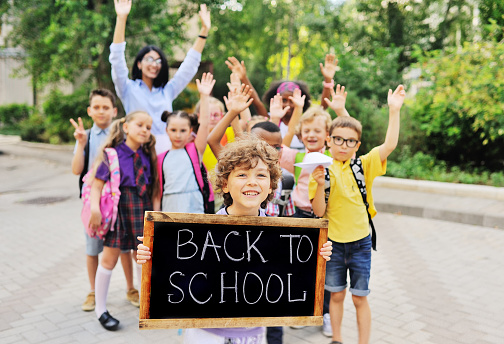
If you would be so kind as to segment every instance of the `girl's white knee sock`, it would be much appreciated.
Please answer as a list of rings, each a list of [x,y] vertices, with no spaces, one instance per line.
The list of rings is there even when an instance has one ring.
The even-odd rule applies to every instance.
[[[138,290],[140,296],[141,288],[141,282],[142,266],[141,264],[137,264],[136,261],[134,264],[136,267],[137,278],[138,286]]]
[[[101,266],[101,263],[98,267],[95,280],[95,312],[98,318],[107,310],[106,305],[108,291],[112,274],[112,270],[109,270]]]

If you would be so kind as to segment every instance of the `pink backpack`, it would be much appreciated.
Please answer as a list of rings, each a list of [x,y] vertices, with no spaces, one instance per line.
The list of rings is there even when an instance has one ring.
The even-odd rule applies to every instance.
[[[89,221],[91,216],[90,195],[92,180],[90,182],[90,170],[83,178],[83,188],[82,192],[83,206],[81,214],[81,218],[87,233],[91,237],[96,237],[102,240],[109,230],[114,230],[114,224],[117,218],[118,206],[120,195],[119,187],[120,183],[120,175],[119,162],[116,150],[113,148],[105,148],[109,164],[110,172],[110,180],[105,183],[102,190],[100,202],[100,209],[102,217],[102,221],[101,225],[96,231],[89,227]]]
[[[185,149],[192,163],[194,174],[204,201],[204,213],[209,214],[215,214],[214,205],[214,194],[212,186],[209,182],[206,168],[203,163],[200,163],[197,149],[193,141],[185,145]],[[161,199],[163,195],[164,180],[163,163],[168,151],[167,151],[157,155],[158,163],[158,171],[160,187]]]

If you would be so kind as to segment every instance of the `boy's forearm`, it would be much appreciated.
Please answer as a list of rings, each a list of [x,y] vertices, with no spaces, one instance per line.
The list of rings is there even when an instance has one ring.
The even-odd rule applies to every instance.
[[[311,200],[312,206],[313,211],[316,216],[321,217],[325,214],[326,208],[325,198],[324,191],[324,187],[318,184],[317,188],[316,193],[313,199]]]
[[[344,107],[345,108],[335,109],[334,110],[335,112],[338,117],[343,117],[347,116],[350,117],[350,116],[346,108]]]
[[[80,175],[82,173],[84,166],[84,162],[85,158],[84,153],[84,147],[80,144],[78,144],[74,155],[71,163],[72,173],[76,175]]]
[[[387,158],[393,151],[397,146],[399,137],[400,125],[400,110],[394,109],[389,109],[389,122],[388,126],[385,140],[382,146],[380,146],[380,157],[382,161],[386,160]]]

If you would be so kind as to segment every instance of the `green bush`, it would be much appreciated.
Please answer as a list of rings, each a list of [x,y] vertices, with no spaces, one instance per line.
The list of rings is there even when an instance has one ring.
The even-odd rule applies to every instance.
[[[173,110],[184,110],[188,111],[189,109],[193,109],[196,104],[199,100],[199,94],[197,90],[193,90],[188,87],[186,87],[177,97],[173,102]]]
[[[25,104],[8,104],[10,105],[0,106],[0,125],[4,128],[17,128],[20,122],[28,118],[33,111],[32,107]]]
[[[19,126],[20,128],[20,135],[22,140],[27,141],[44,142],[43,135],[46,128],[46,122],[44,116],[37,112],[34,112],[26,119],[20,122]]]
[[[458,183],[487,185],[499,187],[504,187],[504,172],[492,172],[479,168],[465,169],[455,166],[450,168],[447,163],[423,152],[416,152],[412,156],[410,146],[404,146],[399,151],[395,160],[389,160],[387,168],[387,176],[410,179],[430,180],[434,181]]]
[[[429,81],[432,85],[421,89],[410,106],[412,118],[417,124],[418,131],[423,134],[423,150],[453,166],[460,166],[466,168],[484,167],[489,170],[501,170],[504,166],[502,151],[504,143],[504,65],[502,57],[504,56],[504,43],[486,42],[466,43],[462,49],[450,51],[432,53],[422,58],[419,64],[423,72],[423,80]]]
[[[71,142],[73,139],[73,133],[74,129],[68,120],[72,118],[76,119],[81,116],[84,119],[88,118],[86,110],[89,104],[89,91],[87,87],[82,87],[70,95],[64,95],[58,90],[52,90],[45,102],[44,101],[43,108],[44,113],[47,122],[46,129],[42,137],[45,142],[56,144]]]

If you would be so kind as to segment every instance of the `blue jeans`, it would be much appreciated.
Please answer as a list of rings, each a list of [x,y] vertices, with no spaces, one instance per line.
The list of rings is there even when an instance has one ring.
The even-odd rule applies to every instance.
[[[350,276],[350,291],[353,295],[360,296],[366,296],[370,294],[369,285],[371,262],[371,237],[369,234],[367,237],[353,242],[345,243],[338,243],[333,241],[333,249],[330,261],[326,262],[326,274],[325,289],[331,292],[339,292],[345,290],[347,286],[347,272]]]
[[[267,343],[270,344],[282,344],[283,342],[283,327],[267,327],[266,329],[266,333]]]

